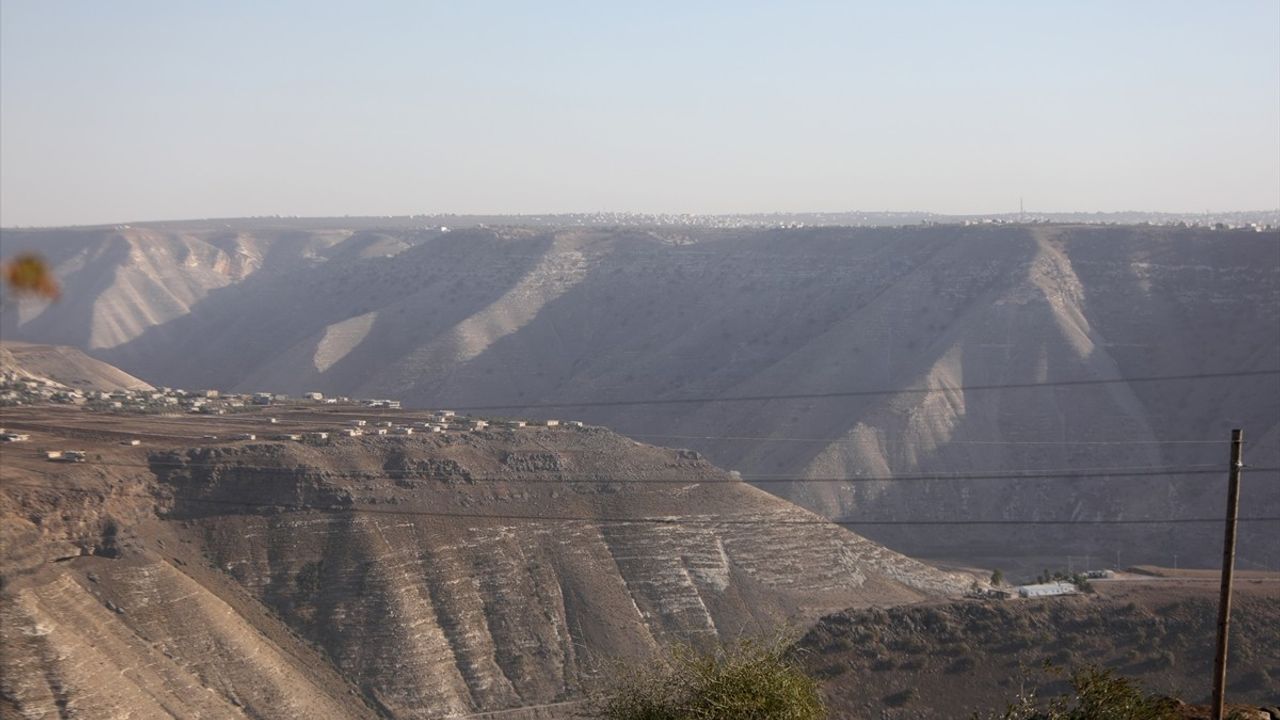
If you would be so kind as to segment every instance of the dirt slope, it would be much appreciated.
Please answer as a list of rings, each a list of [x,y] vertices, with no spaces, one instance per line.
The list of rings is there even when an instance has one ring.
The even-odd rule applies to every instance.
[[[69,387],[84,390],[114,391],[119,390],[153,390],[151,385],[107,363],[94,359],[78,349],[66,346],[53,346],[7,341],[0,344],[0,372],[8,372],[20,377],[45,378]]]
[[[147,715],[158,705],[194,715],[344,716],[438,717],[572,699],[620,658],[633,661],[674,640],[703,643],[811,620],[838,607],[896,604],[957,593],[968,581],[910,560],[739,481],[692,453],[648,447],[598,428],[484,432],[439,436],[347,438],[331,443],[201,441],[201,435],[256,428],[263,434],[315,427],[300,420],[155,418],[109,423],[77,410],[6,410],[5,423],[32,432],[31,448],[4,447],[2,491],[5,609],[2,696],[11,708],[32,713],[66,706],[95,717],[129,709]],[[64,445],[86,449],[91,461],[70,466],[46,463],[34,450]],[[146,437],[142,447],[119,446],[123,435]],[[129,683],[108,680],[122,671]]]

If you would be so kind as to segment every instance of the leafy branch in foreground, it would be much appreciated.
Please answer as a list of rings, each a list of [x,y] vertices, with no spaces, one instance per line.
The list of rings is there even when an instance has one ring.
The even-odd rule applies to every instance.
[[[1042,703],[1033,693],[1020,696],[1000,714],[974,715],[975,720],[1178,720],[1177,702],[1169,698],[1145,693],[1130,680],[1116,675],[1112,671],[1088,666],[1075,672],[1071,679],[1072,693]]]
[[[616,686],[598,705],[599,715],[607,720],[821,720],[827,716],[817,682],[806,674],[791,653],[788,644],[780,640],[771,642],[746,641],[710,652],[700,652],[688,647],[677,648],[648,668],[635,671]]]
[[[11,292],[20,296],[34,296],[50,300],[57,300],[60,294],[59,287],[47,262],[39,255],[32,253],[23,253],[6,262],[0,262],[0,275],[8,284]]]

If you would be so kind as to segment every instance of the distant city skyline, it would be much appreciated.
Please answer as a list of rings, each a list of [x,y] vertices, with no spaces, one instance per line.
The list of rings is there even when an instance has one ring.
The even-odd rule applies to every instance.
[[[481,2],[444,4],[312,2],[183,4],[131,0],[115,3],[7,1],[0,5],[0,226],[97,224],[268,215],[551,214],[601,212],[726,214],[888,211],[972,214],[1027,212],[1226,212],[1280,208],[1280,3],[1269,0],[1047,4],[1002,2],[861,4],[720,2],[622,4]]]

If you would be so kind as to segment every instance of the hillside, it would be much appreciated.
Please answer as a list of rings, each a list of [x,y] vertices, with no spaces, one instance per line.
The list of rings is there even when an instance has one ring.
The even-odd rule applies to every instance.
[[[1201,582],[1097,582],[1098,595],[1034,600],[983,601],[971,600],[896,608],[851,610],[823,618],[798,644],[809,669],[822,679],[833,718],[910,718],[924,720],[968,717],[973,712],[996,712],[1025,692],[1049,698],[1063,691],[1071,670],[1091,665],[1112,668],[1149,690],[1193,703],[1207,703],[1210,697],[1216,621],[1216,581]],[[1275,641],[1275,628],[1280,625],[1280,574],[1239,579],[1233,609],[1228,698],[1232,703],[1274,706],[1280,667],[1280,648]]]
[[[66,295],[59,305],[9,305],[0,316],[5,337],[77,345],[155,383],[193,388],[304,391],[397,398],[417,407],[510,406],[504,413],[580,417],[659,444],[686,446],[825,517],[916,520],[1137,519],[1220,515],[1223,494],[1201,476],[1125,476],[955,482],[832,482],[838,478],[1139,468],[1222,468],[1229,428],[1246,428],[1251,466],[1280,466],[1280,376],[997,390],[970,387],[1280,369],[1280,239],[1275,232],[1139,226],[1016,225],[777,229],[669,227],[485,228],[346,227],[334,221],[159,224],[119,229],[4,231],[5,248],[40,247],[55,260]],[[903,526],[867,526],[864,532],[910,554],[988,556],[1004,553],[1125,555],[1120,562],[1216,562],[1212,528],[947,528],[945,533]],[[1262,562],[1280,550],[1280,532],[1246,527],[1245,562]],[[817,395],[796,400],[610,405],[613,401],[780,395]],[[1275,483],[1245,483],[1246,506],[1274,516],[1280,501]],[[873,390],[866,396],[823,398],[822,393]],[[812,480],[769,484],[767,477]]]
[[[0,706],[17,715],[59,711],[87,716],[185,714],[215,717],[437,717],[570,700],[619,661],[635,662],[674,640],[702,644],[811,620],[841,607],[897,604],[958,593],[969,581],[903,557],[733,478],[695,454],[639,444],[600,428],[550,428],[342,438],[324,442],[230,440],[231,435],[314,432],[324,415],[266,417],[251,413],[217,418],[113,417],[64,408],[6,409],[4,422],[33,436],[0,449],[0,511],[4,574]],[[84,449],[87,463],[47,463],[39,449]],[[330,417],[328,424],[340,427],[350,412]]]
[[[120,390],[147,390],[154,389],[148,383],[130,375],[107,363],[94,359],[78,349],[65,346],[51,346],[8,341],[0,343],[0,373],[9,373],[19,378],[43,378],[71,388],[83,390],[111,391]]]

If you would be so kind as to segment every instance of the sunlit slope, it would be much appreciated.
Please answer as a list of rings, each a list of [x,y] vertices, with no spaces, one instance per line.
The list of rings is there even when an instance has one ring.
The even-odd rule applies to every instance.
[[[324,669],[323,658],[276,626],[274,639],[230,605],[162,558],[110,562],[87,559],[51,574],[51,578],[8,592],[2,612],[5,649],[1,655],[3,706],[16,717],[40,717],[42,712],[60,712],[83,717],[147,717],[170,716],[213,717],[370,717],[374,715],[348,691],[352,688],[335,673]]]
[[[83,390],[113,391],[118,390],[148,390],[153,388],[144,381],[128,374],[113,366],[95,359],[76,348],[65,346],[54,346],[17,342],[2,342],[0,346],[0,371],[13,373],[14,377],[51,380],[71,388]]]
[[[143,463],[129,464],[141,451],[105,442],[86,446],[100,460],[46,478],[38,460],[6,462],[0,503],[6,535],[3,697],[18,711],[34,714],[67,705],[84,714],[151,713],[159,706],[218,717],[239,706],[249,715],[343,717],[376,711],[390,717],[429,717],[544,703],[575,697],[620,660],[634,661],[674,642],[704,644],[806,623],[836,608],[892,605],[961,593],[969,580],[915,562],[742,482],[691,453],[640,445],[598,428],[343,440],[330,446],[261,442],[211,448],[152,448]]]

